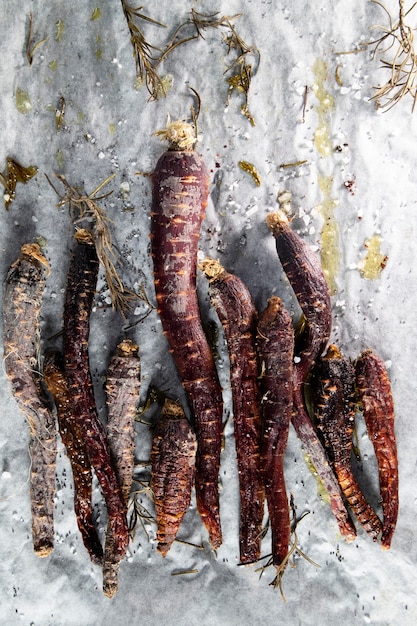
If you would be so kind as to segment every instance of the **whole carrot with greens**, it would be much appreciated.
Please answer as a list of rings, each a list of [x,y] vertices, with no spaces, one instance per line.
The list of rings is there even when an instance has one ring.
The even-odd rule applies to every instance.
[[[105,431],[98,417],[89,365],[88,344],[90,328],[90,317],[94,296],[99,265],[92,232],[81,228],[75,235],[77,243],[70,264],[65,298],[63,335],[65,368],[69,390],[72,397],[74,418],[81,431],[91,464],[94,469],[106,503],[109,522],[115,541],[117,554],[120,558],[124,557],[129,541],[127,519],[119,485],[111,460]]]
[[[196,270],[199,235],[208,196],[208,175],[202,157],[192,149],[195,142],[193,126],[184,122],[174,122],[165,130],[158,133],[169,141],[169,149],[159,159],[153,174],[153,195],[151,229],[152,252],[156,295],[161,322],[191,407],[197,440],[196,475],[195,479],[197,506],[203,522],[209,533],[211,544],[215,550],[222,544],[222,537],[219,508],[218,478],[220,463],[223,406],[222,393],[212,353],[202,327],[196,290]]]
[[[262,415],[261,463],[272,536],[272,561],[277,570],[277,576],[281,578],[286,565],[291,531],[290,524],[290,510],[286,490],[284,471],[284,457],[287,444],[293,405],[293,364],[294,334],[291,317],[278,297],[271,297],[266,309],[261,313],[257,330],[257,341],[261,365]]]
[[[240,491],[240,563],[245,564],[257,561],[260,556],[260,551],[264,510],[264,490],[260,465],[260,434],[261,430],[260,409],[260,397],[258,381],[258,361],[256,349],[256,333],[257,313],[251,296],[246,286],[239,277],[226,271],[219,262],[211,259],[206,259],[199,265],[209,279],[209,294],[211,303],[216,311],[224,329],[230,361],[230,380],[232,393],[234,430]]]
[[[135,433],[134,423],[140,392],[140,368],[139,347],[132,341],[126,338],[118,345],[116,353],[111,359],[107,372],[106,381],[106,396],[108,412],[107,433],[111,457],[121,491],[122,498],[126,514],[128,507],[130,494],[133,481]],[[113,597],[118,591],[118,575],[120,558],[117,552],[111,526],[109,525],[106,535],[105,549],[103,567],[103,593],[109,597]]]
[[[3,297],[3,319],[4,367],[11,384],[11,391],[20,409],[27,419],[30,429],[30,440],[29,447],[31,460],[30,487],[32,518],[32,534],[35,553],[40,557],[47,557],[54,548],[54,523],[53,516],[55,491],[56,429],[55,420],[49,408],[40,394],[39,380],[40,312],[45,283],[44,274],[46,267],[49,271],[48,263],[37,244],[26,244],[22,246],[19,258],[12,264],[7,275]]]
[[[353,444],[352,436],[353,432],[355,415],[355,370],[351,361],[343,356],[337,346],[331,345],[328,349],[326,355],[318,359],[313,369],[313,375],[310,381],[310,386],[314,409],[314,416],[319,435],[322,441],[343,493],[351,509],[359,522],[372,539],[376,540],[381,531],[381,522],[362,492],[353,474],[351,463],[351,456]]]
[[[399,486],[398,459],[394,423],[394,405],[389,377],[383,360],[371,350],[365,350],[356,361],[356,386],[358,397],[363,413],[369,437],[373,443],[378,466],[380,491],[382,503],[383,521],[381,543],[384,549],[390,548],[398,517],[399,503]]]
[[[303,314],[302,331],[296,336],[295,351],[296,362],[294,366],[294,408],[292,418],[292,423],[322,482],[329,496],[332,511],[336,518],[341,533],[347,541],[353,540],[356,535],[355,528],[344,503],[339,485],[306,409],[304,394],[304,388],[316,358],[321,355],[329,340],[331,329],[331,302],[329,289],[318,257],[298,234],[291,229],[287,216],[282,211],[267,215],[267,223],[275,238],[277,251],[283,268],[293,289]]]
[[[196,438],[181,405],[166,398],[162,410],[162,415],[154,431],[151,454],[151,486],[153,493],[158,526],[157,535],[158,545],[156,549],[165,557],[177,535],[183,517],[189,507],[195,471]]]
[[[92,492],[92,476],[91,465],[83,438],[83,433],[73,416],[72,399],[64,370],[62,354],[57,351],[49,350],[44,354],[43,378],[45,384],[55,403],[57,413],[60,436],[65,447],[71,466],[74,484],[74,509],[78,525],[83,541],[92,561],[97,564],[101,564],[103,552],[99,537],[93,521]]]

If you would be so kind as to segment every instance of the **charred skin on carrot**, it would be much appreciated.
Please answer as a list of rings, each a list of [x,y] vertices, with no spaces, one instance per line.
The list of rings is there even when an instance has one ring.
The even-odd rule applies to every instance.
[[[284,458],[292,412],[293,398],[293,364],[294,334],[291,317],[278,297],[271,297],[266,308],[261,314],[258,325],[257,341],[261,365],[262,415],[261,463],[272,536],[272,555],[273,563],[278,569],[287,557],[290,539],[290,509],[286,491],[284,471]]]
[[[350,360],[344,357],[336,346],[330,345],[326,354],[317,360],[310,383],[314,407],[314,416],[319,435],[322,441],[345,497],[351,509],[359,522],[375,542],[381,531],[381,522],[362,492],[353,474],[351,463],[351,458],[353,443],[352,437],[355,417],[355,369]]]
[[[58,423],[60,435],[68,456],[71,466],[74,484],[74,509],[78,525],[83,541],[92,561],[97,564],[102,564],[103,551],[98,534],[93,522],[92,493],[92,478],[91,465],[86,448],[84,444],[82,432],[72,415],[72,400],[65,375],[62,354],[57,351],[46,351],[44,356],[43,379],[46,386],[54,401],[57,411]]]
[[[395,419],[394,410],[394,404],[391,386],[385,364],[379,355],[370,350],[365,350],[356,361],[356,387],[359,401],[361,405],[369,437],[373,444],[378,466],[380,492],[382,503],[383,520],[381,544],[384,549],[390,549],[397,521],[399,508],[399,485],[398,458],[394,423]]]
[[[40,557],[47,557],[54,548],[54,514],[56,447],[56,426],[54,417],[49,408],[39,394],[39,386],[34,374],[37,369],[40,331],[40,313],[45,284],[44,272],[49,265],[37,244],[25,244],[22,248],[19,258],[12,264],[6,278],[3,299],[3,316],[4,368],[11,385],[11,390],[21,412],[25,415],[30,427],[30,437],[29,448],[31,460],[30,481],[30,489],[32,520],[32,535],[35,554]]]
[[[127,519],[118,481],[112,464],[105,431],[98,417],[89,365],[88,344],[90,328],[90,318],[96,286],[99,264],[93,238],[90,232],[81,228],[75,235],[77,243],[70,264],[65,298],[63,336],[65,369],[69,388],[73,403],[73,415],[83,435],[83,440],[101,488],[106,504],[109,521],[116,543],[116,551],[120,559],[124,557],[129,541]]]
[[[256,336],[257,312],[251,296],[246,286],[239,277],[226,271],[219,262],[207,258],[199,265],[209,279],[209,293],[210,299],[224,329],[230,361],[230,378],[232,394],[234,431],[240,491],[240,563],[245,564],[257,561],[260,556],[263,517],[264,513],[264,490],[260,466],[260,435],[261,429],[260,406],[260,396],[258,380],[259,367],[256,348]]]
[[[355,527],[346,508],[337,479],[328,461],[326,454],[308,414],[305,403],[304,388],[316,358],[321,355],[329,340],[331,329],[331,305],[330,292],[318,257],[298,234],[290,228],[288,219],[283,212],[268,214],[267,223],[275,237],[277,253],[303,313],[305,322],[301,334],[296,337],[295,352],[297,359],[294,368],[294,390],[292,423],[320,478],[329,496],[331,508],[336,519],[341,533],[346,541],[352,541],[356,535]]]
[[[191,149],[179,149],[174,146],[160,157],[153,175],[153,204],[151,226],[151,236],[156,296],[161,323],[190,404],[197,440],[196,475],[195,479],[197,506],[203,522],[207,529],[214,550],[222,544],[222,537],[219,508],[218,478],[220,463],[223,406],[222,393],[212,353],[201,324],[196,288],[196,268],[199,237],[208,195],[208,176],[202,157]]]
[[[183,518],[190,505],[191,495],[195,472],[196,438],[181,406],[177,403],[167,399],[164,404],[161,418],[156,426],[153,437],[151,455],[151,487],[153,492],[158,529],[157,531],[158,551],[165,557],[176,537]]]

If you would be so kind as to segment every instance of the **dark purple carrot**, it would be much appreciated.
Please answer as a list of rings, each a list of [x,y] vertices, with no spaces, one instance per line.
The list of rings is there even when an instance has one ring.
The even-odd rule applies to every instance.
[[[196,290],[196,270],[199,235],[208,195],[208,176],[202,157],[191,148],[194,141],[192,125],[182,122],[173,122],[164,134],[170,142],[170,149],[160,157],[153,175],[153,201],[151,235],[156,295],[161,322],[191,406],[198,446],[196,461],[196,494],[198,510],[209,533],[211,543],[214,549],[218,548],[222,541],[219,507],[218,480],[221,447],[223,402],[221,389],[212,353],[202,327]]]
[[[129,498],[133,481],[135,432],[134,423],[140,392],[140,362],[138,346],[127,338],[118,345],[116,354],[112,357],[107,371],[106,386],[107,405],[108,409],[107,434],[111,457],[121,491],[122,498],[126,514],[128,508]],[[120,557],[115,551],[115,544],[111,526],[107,528],[103,568],[103,591],[106,596],[112,597],[118,592],[118,574]]]
[[[162,416],[155,429],[151,453],[151,487],[153,492],[158,528],[157,535],[158,545],[157,550],[165,557],[177,535],[178,530],[184,515],[189,508],[195,471],[196,439],[192,429],[185,416],[183,408],[177,403],[166,399],[162,411]]]
[[[345,506],[339,485],[307,412],[304,396],[304,388],[313,365],[317,357],[321,355],[329,340],[331,329],[331,302],[329,289],[318,258],[302,238],[290,228],[288,219],[283,212],[268,214],[267,223],[275,236],[277,252],[283,268],[293,289],[303,314],[303,330],[296,338],[295,351],[296,362],[294,368],[294,406],[292,423],[314,466],[330,498],[331,509],[337,520],[341,533],[347,541],[353,540],[356,535],[353,523]]]
[[[262,419],[261,461],[272,536],[272,561],[281,576],[287,560],[291,532],[290,523],[290,512],[286,489],[284,473],[284,458],[292,412],[293,398],[293,365],[294,333],[291,318],[278,297],[271,297],[267,307],[260,316],[257,333],[258,350],[261,363]]]
[[[101,564],[103,552],[99,537],[93,522],[92,495],[92,476],[91,465],[86,448],[83,441],[83,434],[78,424],[74,419],[72,411],[72,398],[69,392],[68,385],[63,366],[63,357],[58,351],[46,351],[44,359],[43,376],[44,382],[55,403],[57,411],[59,430],[62,441],[65,446],[72,470],[74,485],[74,509],[78,525],[85,547],[94,563]]]
[[[230,377],[233,405],[234,430],[240,490],[240,563],[245,564],[259,560],[264,510],[264,491],[260,468],[260,398],[258,380],[259,371],[255,339],[256,335],[257,313],[249,291],[240,278],[225,271],[219,262],[207,258],[199,265],[209,279],[209,293],[211,302],[216,311],[224,329],[230,361]]]
[[[361,404],[369,437],[373,444],[378,465],[380,494],[382,502],[383,522],[381,541],[383,549],[390,548],[397,521],[399,505],[398,491],[399,485],[397,447],[394,426],[394,406],[391,387],[388,374],[383,360],[371,350],[366,350],[361,354],[356,363],[356,387],[359,400]]]
[[[84,443],[101,488],[106,504],[109,521],[116,543],[116,551],[120,559],[124,557],[129,541],[128,528],[125,509],[117,479],[110,457],[105,431],[98,417],[89,365],[88,344],[90,327],[89,323],[97,279],[99,265],[92,234],[84,229],[80,229],[75,236],[77,244],[70,263],[65,300],[63,333],[65,368],[69,390],[72,397],[74,418],[82,433]]]
[[[55,420],[49,408],[39,394],[39,368],[40,312],[45,283],[44,276],[45,266],[49,271],[49,265],[37,244],[27,244],[22,247],[20,256],[11,266],[7,275],[3,297],[4,368],[11,384],[11,391],[20,409],[27,419],[30,429],[30,440],[29,447],[31,460],[30,485],[32,520],[32,534],[35,553],[40,557],[47,557],[54,548],[54,524],[53,517],[55,492],[56,428]]]
[[[314,409],[314,414],[318,431],[343,493],[351,509],[362,526],[375,542],[381,531],[381,522],[367,501],[354,476],[351,465],[351,456],[353,444],[352,438],[355,418],[355,369],[350,360],[344,357],[336,346],[332,345],[328,349],[326,355],[318,359],[314,367],[313,374],[310,384]]]

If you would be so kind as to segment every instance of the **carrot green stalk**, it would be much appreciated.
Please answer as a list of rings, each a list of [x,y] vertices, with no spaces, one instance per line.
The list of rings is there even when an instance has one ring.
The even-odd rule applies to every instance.
[[[267,307],[260,316],[257,333],[258,348],[261,363],[262,415],[261,462],[272,535],[272,560],[281,578],[286,565],[290,539],[290,512],[286,489],[284,473],[284,458],[292,412],[293,398],[293,365],[294,333],[291,318],[278,297],[271,297]]]
[[[107,371],[106,390],[108,412],[107,433],[111,456],[120,488],[126,514],[133,480],[135,432],[134,423],[140,392],[140,362],[138,345],[127,339],[119,343],[116,354],[112,357]],[[118,592],[118,574],[120,557],[115,551],[115,543],[111,527],[109,525],[106,536],[103,570],[103,591],[106,596],[112,597]]]
[[[40,557],[47,557],[54,548],[54,523],[53,516],[55,491],[56,429],[55,420],[49,408],[39,394],[39,388],[36,373],[38,358],[40,327],[40,312],[45,283],[44,276],[45,267],[49,270],[48,263],[37,244],[27,244],[22,247],[20,256],[11,266],[7,275],[3,298],[4,367],[11,384],[12,393],[20,409],[27,419],[30,429],[30,452],[31,460],[30,487],[32,518],[32,534],[35,553]]]
[[[117,553],[122,559],[129,543],[128,528],[125,509],[116,475],[111,462],[105,431],[98,417],[89,365],[88,345],[90,316],[93,302],[99,265],[92,235],[86,229],[80,229],[75,236],[77,243],[70,265],[65,299],[63,332],[65,369],[70,393],[72,397],[74,418],[82,433],[84,443],[101,488],[106,504],[109,521],[115,540]]]
[[[397,521],[399,505],[398,491],[399,485],[397,448],[394,427],[394,406],[390,382],[384,362],[379,356],[370,350],[366,350],[361,354],[356,363],[356,385],[358,397],[361,404],[368,434],[373,444],[378,465],[380,493],[382,501],[383,521],[381,544],[384,549],[390,548]]]
[[[240,278],[227,272],[220,263],[211,259],[206,259],[199,265],[209,279],[209,293],[211,302],[216,311],[224,329],[230,361],[230,377],[233,405],[234,430],[240,490],[240,563],[245,564],[259,560],[264,510],[264,490],[260,467],[260,398],[258,380],[258,363],[255,338],[256,334],[257,313],[249,291]]]
[[[196,494],[198,510],[207,529],[214,550],[222,544],[222,537],[219,508],[218,478],[220,463],[223,406],[222,393],[212,353],[202,327],[196,290],[196,270],[199,235],[208,195],[208,176],[202,157],[191,148],[195,140],[192,126],[183,122],[172,122],[165,131],[159,131],[170,143],[169,150],[160,157],[153,175],[153,203],[151,233],[155,286],[159,314],[168,343],[190,403],[198,445],[196,461]]]
[[[355,528],[344,503],[339,485],[307,412],[304,396],[304,388],[315,360],[323,351],[329,340],[331,329],[331,303],[329,289],[321,267],[319,259],[301,237],[290,228],[286,215],[282,212],[268,214],[267,222],[275,238],[277,251],[283,268],[289,280],[304,316],[304,325],[302,333],[296,338],[295,351],[296,362],[294,368],[294,406],[292,423],[319,476],[329,496],[332,511],[335,516],[341,533],[347,541],[353,540],[356,535]]]
[[[351,465],[351,456],[353,444],[352,436],[355,416],[355,369],[350,360],[344,357],[336,346],[331,345],[324,357],[319,358],[314,367],[312,378],[310,382],[314,407],[314,413],[318,431],[343,493],[351,509],[362,526],[375,542],[381,531],[381,522],[366,499],[355,479]]]
[[[72,399],[63,367],[63,357],[59,352],[50,350],[45,353],[44,358],[43,376],[44,382],[55,403],[57,411],[59,430],[62,441],[65,446],[72,470],[74,485],[74,509],[78,525],[83,541],[92,561],[98,564],[102,561],[103,551],[98,534],[93,522],[92,495],[92,476],[91,465],[83,439],[83,435],[79,426],[74,419],[72,411]]]
[[[151,477],[151,486],[154,496],[155,507],[158,526],[157,536],[158,544],[157,550],[165,557],[177,535],[182,519],[189,506],[190,502],[195,470],[196,439],[192,429],[185,416],[183,408],[177,403],[166,399],[162,411],[162,416],[155,429],[152,446],[151,457],[152,472]]]

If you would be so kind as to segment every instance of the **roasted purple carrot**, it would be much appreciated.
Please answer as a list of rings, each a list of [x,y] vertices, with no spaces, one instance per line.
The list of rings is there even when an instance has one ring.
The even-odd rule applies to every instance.
[[[116,475],[111,460],[105,431],[98,417],[89,365],[88,344],[90,326],[89,322],[94,296],[99,265],[93,238],[89,230],[81,229],[76,234],[77,245],[70,263],[65,300],[63,333],[65,368],[69,390],[72,397],[74,418],[82,433],[84,443],[101,488],[106,504],[109,521],[115,540],[117,553],[120,558],[124,557],[129,541],[128,528],[125,509]]]
[[[211,302],[216,311],[224,329],[230,361],[230,377],[233,407],[234,430],[240,490],[240,563],[245,564],[259,560],[264,510],[264,490],[260,467],[260,398],[258,380],[259,372],[255,338],[256,334],[257,313],[249,291],[240,278],[227,272],[220,263],[211,259],[206,259],[199,265],[209,279],[209,293]]]
[[[291,318],[278,297],[271,297],[267,307],[260,316],[257,333],[258,350],[261,363],[262,419],[261,461],[272,536],[272,561],[281,576],[285,567],[290,538],[290,513],[284,474],[284,458],[292,412],[293,400],[293,365],[294,333]]]
[[[350,360],[344,357],[336,346],[332,345],[328,348],[326,355],[318,359],[314,367],[312,378],[310,382],[316,424],[320,436],[343,493],[351,509],[362,526],[375,542],[381,531],[381,522],[362,492],[353,474],[351,463],[351,456],[353,444],[352,438],[355,415],[355,369]]]
[[[29,446],[31,459],[30,488],[32,516],[32,534],[35,553],[40,557],[47,557],[54,548],[54,525],[53,516],[55,491],[56,429],[55,420],[49,408],[39,394],[39,386],[36,377],[38,359],[40,328],[40,312],[45,283],[44,276],[45,267],[49,270],[48,263],[37,244],[27,244],[22,247],[20,256],[11,266],[7,275],[3,298],[4,367],[11,384],[12,393],[20,409],[27,419],[30,429],[30,442]]]
[[[340,532],[348,542],[356,536],[355,528],[344,503],[339,485],[307,412],[304,396],[304,388],[315,360],[323,351],[329,340],[331,329],[331,303],[329,289],[318,258],[302,238],[290,228],[288,219],[283,212],[268,214],[267,223],[272,231],[276,241],[276,248],[283,268],[289,280],[304,316],[303,330],[296,339],[295,350],[296,362],[294,368],[294,406],[292,423],[314,466],[330,498],[331,509],[337,520]]]
[[[399,485],[397,448],[394,427],[394,406],[391,387],[387,371],[383,360],[371,350],[366,350],[361,354],[356,363],[356,387],[358,396],[362,409],[369,437],[373,444],[378,465],[380,491],[382,503],[383,521],[381,543],[384,549],[390,548],[397,521],[399,505],[398,491]]]
[[[92,475],[91,466],[86,447],[83,441],[83,434],[72,413],[72,398],[70,394],[64,370],[62,355],[56,351],[46,351],[44,359],[43,376],[44,382],[55,403],[57,411],[59,430],[62,441],[65,446],[72,470],[74,485],[74,509],[78,525],[83,541],[92,561],[97,564],[101,564],[103,552],[99,537],[93,521],[92,494]]]
[[[128,508],[129,498],[133,481],[135,432],[134,423],[140,392],[140,362],[138,346],[127,338],[118,345],[116,354],[112,357],[107,371],[106,390],[108,412],[107,433],[111,457],[121,491],[122,498],[126,514]],[[118,591],[119,556],[115,551],[115,543],[110,525],[107,530],[103,567],[103,593],[109,597],[113,597]]]
[[[222,393],[212,353],[202,327],[196,290],[196,270],[199,236],[208,194],[208,176],[202,157],[192,149],[194,139],[192,126],[183,122],[173,122],[163,134],[170,142],[169,150],[160,157],[153,175],[153,203],[151,233],[155,286],[160,319],[191,407],[198,444],[196,462],[196,494],[198,510],[209,533],[211,544],[215,550],[222,542],[219,506],[218,480],[221,447],[223,406]]]
[[[189,507],[195,471],[196,439],[192,429],[185,416],[183,408],[177,403],[166,399],[162,411],[162,416],[155,429],[151,453],[151,487],[153,492],[158,528],[157,535],[158,545],[157,550],[165,557],[177,535],[183,517]]]

